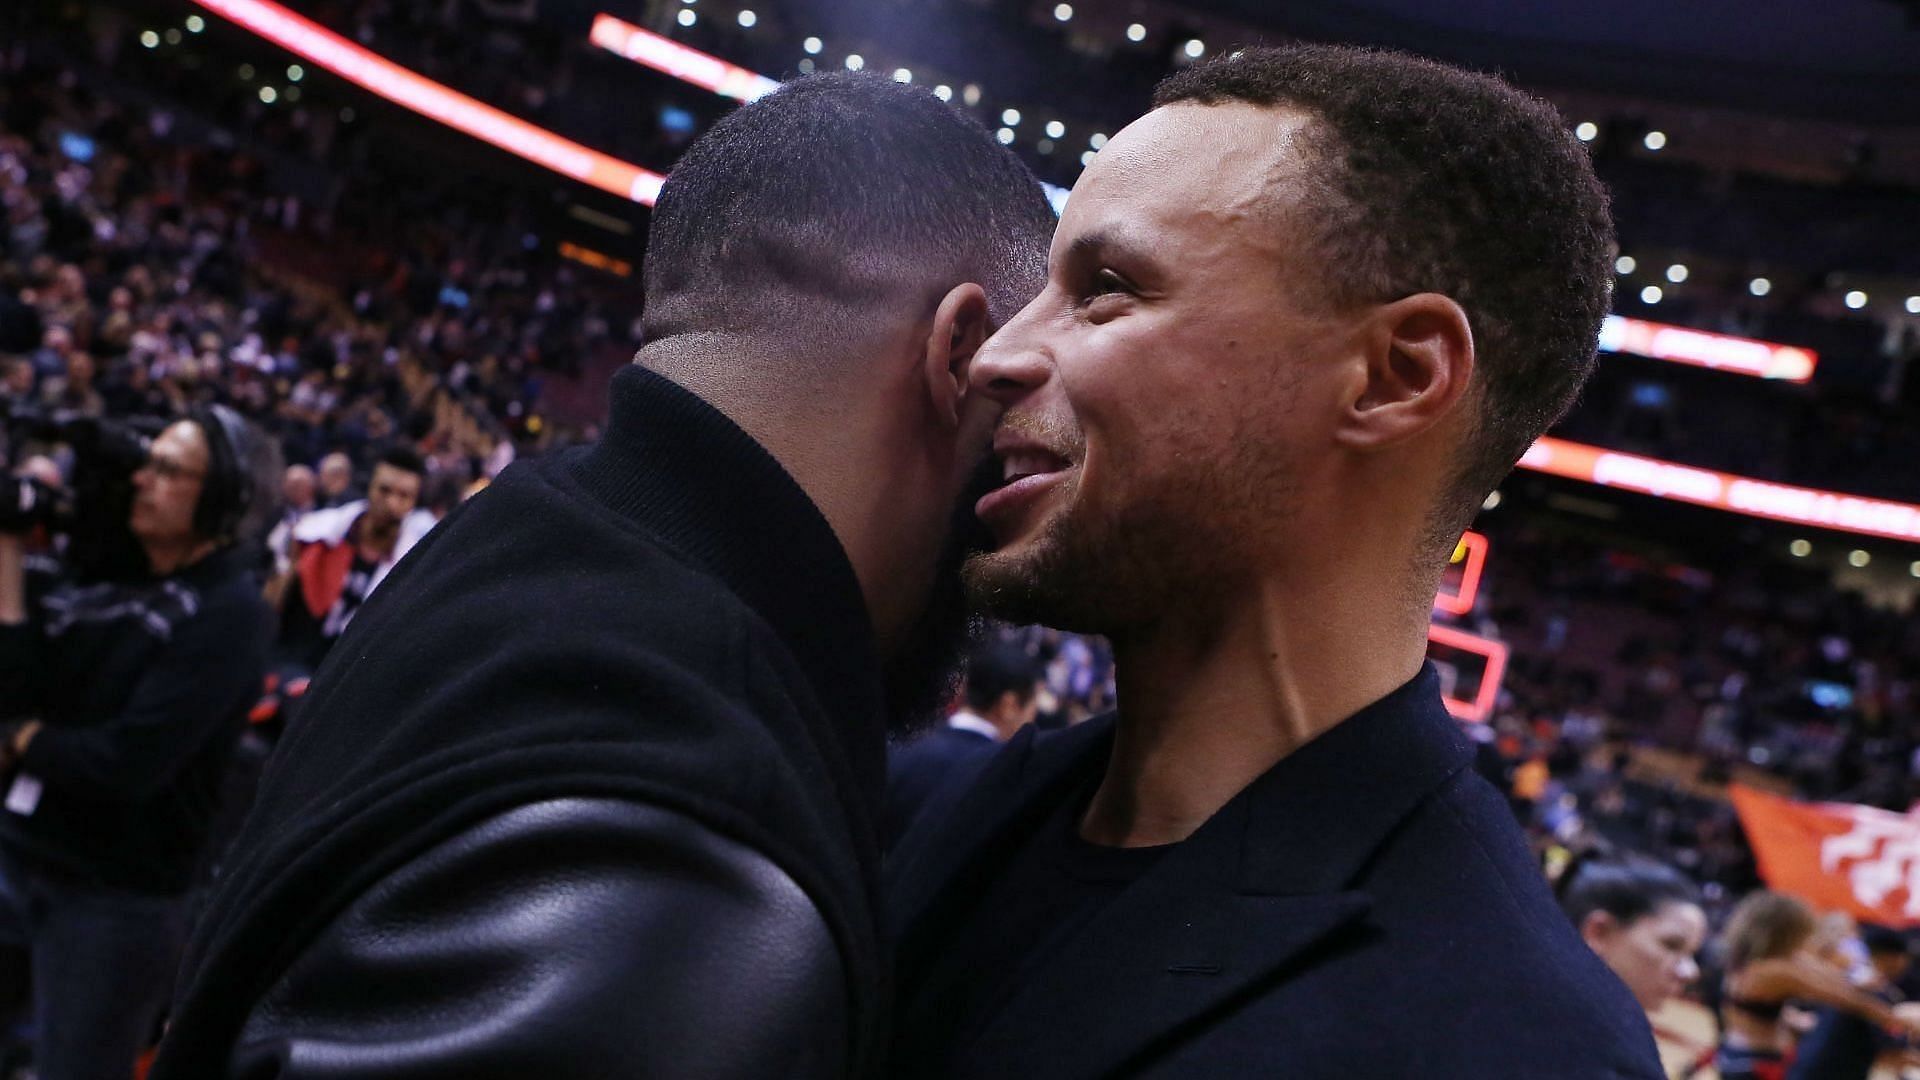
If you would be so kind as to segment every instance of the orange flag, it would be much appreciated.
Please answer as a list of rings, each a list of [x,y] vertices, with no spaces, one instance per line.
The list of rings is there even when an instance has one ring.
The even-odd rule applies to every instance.
[[[1799,897],[1818,909],[1845,911],[1859,919],[1902,929],[1920,925],[1920,816],[1849,804],[1797,802],[1735,784],[1729,790],[1757,859],[1760,875],[1772,889]]]

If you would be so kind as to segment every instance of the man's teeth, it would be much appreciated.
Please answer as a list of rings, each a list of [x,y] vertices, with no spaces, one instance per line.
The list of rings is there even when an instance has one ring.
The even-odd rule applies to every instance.
[[[1004,458],[1004,480],[1008,482],[1027,476],[1053,472],[1063,467],[1064,463],[1056,456],[1042,452],[1012,452]]]

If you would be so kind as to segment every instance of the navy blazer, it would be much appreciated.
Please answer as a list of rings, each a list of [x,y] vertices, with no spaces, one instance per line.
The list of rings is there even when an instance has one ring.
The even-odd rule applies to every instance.
[[[1045,1077],[1056,1080],[1117,1076],[1340,1078],[1662,1078],[1647,1019],[1625,987],[1585,946],[1556,904],[1502,795],[1472,770],[1473,749],[1445,708],[1431,666],[1420,676],[1279,762],[1037,963],[970,1043],[954,1049],[915,1045],[916,1000],[900,999],[893,1074],[902,1077]],[[1063,800],[1085,790],[1105,767],[1114,734],[1111,715],[1050,736],[1021,732],[972,785],[924,814],[889,870],[889,904],[905,993],[942,947],[937,932],[979,895],[985,876]]]
[[[991,737],[976,731],[951,727],[944,723],[913,741],[889,750],[888,760],[885,835],[889,850],[903,837],[922,810],[937,802],[938,795],[950,785],[963,784],[991,758],[1000,745]]]

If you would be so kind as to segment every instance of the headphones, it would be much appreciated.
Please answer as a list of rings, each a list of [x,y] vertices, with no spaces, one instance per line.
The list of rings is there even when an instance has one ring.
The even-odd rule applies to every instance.
[[[234,540],[255,498],[245,454],[253,443],[246,420],[226,405],[214,404],[194,410],[191,417],[203,431],[209,447],[209,468],[194,512],[193,525],[199,536],[223,542]]]

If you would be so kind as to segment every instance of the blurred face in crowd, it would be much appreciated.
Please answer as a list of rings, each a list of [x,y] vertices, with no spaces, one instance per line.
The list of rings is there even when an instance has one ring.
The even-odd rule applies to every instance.
[[[1046,289],[988,343],[972,367],[973,386],[1007,408],[994,446],[1007,484],[980,501],[977,511],[1000,547],[969,562],[966,578],[977,600],[1004,618],[1114,633],[1204,590],[1230,590],[1247,569],[1281,556],[1299,538],[1290,528],[1297,496],[1332,446],[1338,394],[1351,366],[1334,364],[1354,338],[1347,320],[1320,297],[1302,216],[1274,210],[1300,198],[1289,190],[1304,150],[1294,144],[1306,121],[1299,113],[1250,106],[1177,104],[1152,111],[1113,138],[1080,177],[1053,239]]]
[[[403,519],[417,507],[422,483],[422,476],[384,463],[376,465],[369,485],[367,515],[370,527],[376,532],[384,533],[397,528]]]
[[[66,356],[65,369],[69,384],[72,388],[82,388],[90,386],[94,378],[95,368],[93,359],[89,353],[75,350]]]
[[[316,487],[316,477],[311,469],[303,465],[296,465],[288,467],[283,480],[283,497],[287,506],[293,509],[302,510],[311,508],[314,502]]]
[[[179,421],[168,427],[153,442],[146,463],[134,473],[135,496],[128,525],[136,537],[146,548],[187,545],[199,539],[193,525],[195,507],[203,491],[211,454],[204,432],[192,421]]]
[[[1645,1010],[1655,1012],[1698,977],[1699,971],[1695,958],[1707,935],[1706,916],[1696,904],[1670,901],[1649,914],[1625,924],[1606,911],[1594,911],[1580,928],[1588,945],[1622,979]]]
[[[337,498],[347,490],[352,481],[352,465],[345,455],[336,453],[329,455],[320,462],[319,479],[321,491],[329,498]]]
[[[23,398],[31,392],[35,381],[33,368],[30,362],[23,359],[16,359],[7,362],[4,367],[5,390],[11,396]]]

